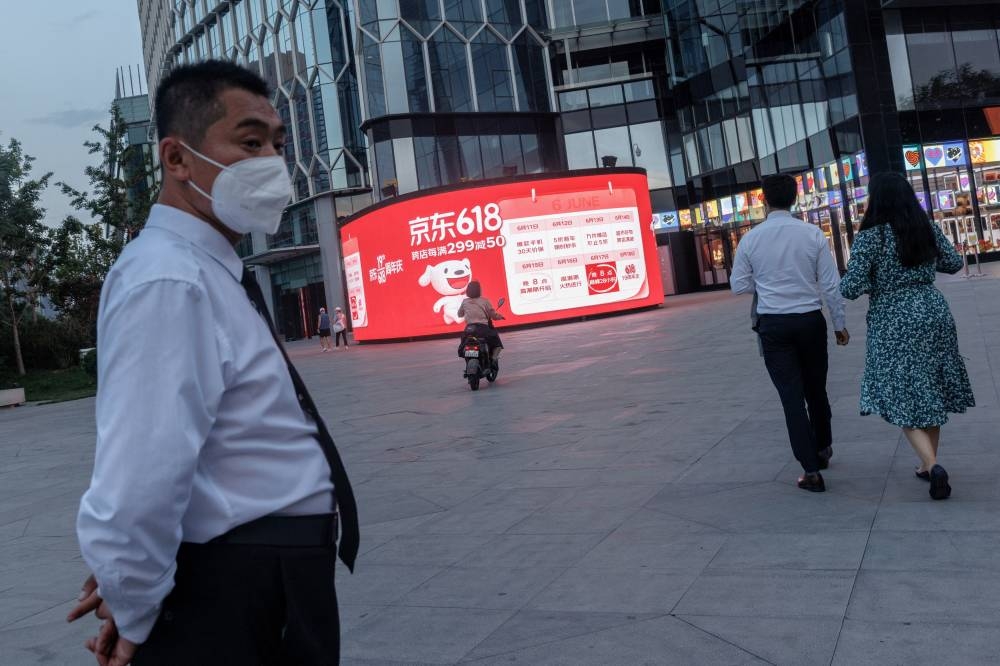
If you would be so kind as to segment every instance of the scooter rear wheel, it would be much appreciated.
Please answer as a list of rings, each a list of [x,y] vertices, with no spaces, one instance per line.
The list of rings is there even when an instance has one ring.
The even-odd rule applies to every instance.
[[[472,391],[478,391],[480,384],[480,378],[477,374],[476,376],[470,376],[468,379],[470,387]]]

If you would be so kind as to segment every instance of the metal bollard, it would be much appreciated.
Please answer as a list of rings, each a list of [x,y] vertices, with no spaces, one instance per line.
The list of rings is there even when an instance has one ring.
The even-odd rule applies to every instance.
[[[965,279],[970,277],[968,258],[968,245],[964,240],[961,244],[961,254],[963,262],[964,274]]]
[[[977,271],[976,277],[984,277],[984,276],[981,264],[980,255],[979,242],[977,241],[974,246]]]

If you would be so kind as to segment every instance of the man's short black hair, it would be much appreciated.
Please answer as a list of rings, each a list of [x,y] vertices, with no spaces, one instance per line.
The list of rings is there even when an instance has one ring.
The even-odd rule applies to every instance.
[[[797,199],[798,187],[795,178],[787,174],[779,174],[765,177],[762,184],[765,201],[770,208],[777,209],[790,210]]]
[[[268,85],[259,75],[230,61],[218,60],[207,60],[199,63],[175,67],[160,83],[155,96],[155,110],[158,138],[162,139],[172,135],[179,136],[191,142],[201,142],[208,128],[224,116],[225,112],[219,98],[223,91],[234,88],[245,90],[264,97],[269,97]]]

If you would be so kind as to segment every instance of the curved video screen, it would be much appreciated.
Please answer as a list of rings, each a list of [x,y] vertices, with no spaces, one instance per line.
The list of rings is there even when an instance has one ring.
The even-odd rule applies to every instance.
[[[483,295],[495,305],[502,296],[507,302],[500,310],[506,317],[497,327],[542,322],[658,305],[664,301],[646,175],[638,170],[607,170],[458,188],[404,197],[363,211],[348,220],[340,230],[349,306],[355,339],[365,341],[431,336],[461,332],[465,322],[458,312],[470,280],[479,280]]]

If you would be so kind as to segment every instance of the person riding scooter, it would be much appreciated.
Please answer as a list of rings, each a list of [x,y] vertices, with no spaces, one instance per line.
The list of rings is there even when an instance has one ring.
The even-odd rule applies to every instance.
[[[503,320],[504,316],[496,311],[489,300],[481,296],[481,284],[474,279],[467,285],[466,298],[462,303],[457,314],[465,318],[466,326],[462,338],[463,343],[467,336],[472,335],[485,340],[490,349],[493,362],[497,361],[503,346],[497,331],[492,325],[492,320]]]

